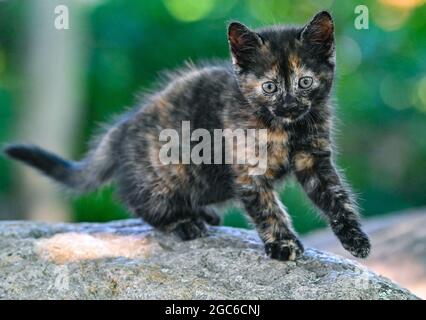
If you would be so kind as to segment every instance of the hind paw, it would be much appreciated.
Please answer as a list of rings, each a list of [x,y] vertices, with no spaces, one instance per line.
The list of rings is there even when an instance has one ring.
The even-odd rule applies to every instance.
[[[210,208],[204,208],[200,210],[200,215],[203,220],[210,225],[215,226],[216,226],[220,225],[221,221],[221,219],[217,212],[214,209]]]
[[[203,221],[193,220],[188,220],[190,221],[185,221],[179,222],[176,224],[172,230],[172,233],[179,237],[180,239],[185,241],[190,240],[205,236],[207,234],[207,230],[205,225]]]

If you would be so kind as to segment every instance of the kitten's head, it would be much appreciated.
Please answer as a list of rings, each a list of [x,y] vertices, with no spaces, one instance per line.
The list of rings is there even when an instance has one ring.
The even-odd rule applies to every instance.
[[[253,31],[240,23],[234,22],[229,25],[228,36],[235,71],[238,83],[243,94],[249,102],[253,106],[264,116],[287,123],[293,122],[300,119],[316,106],[327,100],[331,89],[334,73],[335,56],[334,35],[334,28],[331,15],[324,11],[319,13],[306,25],[300,28],[276,26],[270,28]]]

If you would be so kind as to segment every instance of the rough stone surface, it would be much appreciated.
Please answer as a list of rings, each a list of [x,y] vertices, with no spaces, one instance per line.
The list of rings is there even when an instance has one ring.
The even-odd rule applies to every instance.
[[[271,260],[264,255],[263,247],[255,232],[223,227],[211,228],[209,237],[183,243],[174,237],[153,230],[139,220],[127,220],[102,224],[51,224],[28,222],[0,222],[0,298],[5,299],[198,299],[417,299],[414,295],[388,280],[369,271],[356,262],[312,249],[307,249],[305,255],[296,262],[283,262]]]
[[[405,211],[376,218],[365,220],[363,224],[363,229],[369,234],[372,244],[372,251],[370,257],[365,260],[359,260],[359,262],[376,272],[390,278],[402,285],[421,298],[426,299],[426,208],[421,209]],[[344,251],[330,230],[324,230],[312,234],[304,238],[304,243],[321,250],[332,252],[345,257],[352,257],[345,251]]]

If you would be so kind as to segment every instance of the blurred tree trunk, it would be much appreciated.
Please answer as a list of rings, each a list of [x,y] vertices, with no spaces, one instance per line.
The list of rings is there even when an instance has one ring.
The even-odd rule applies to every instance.
[[[77,1],[67,0],[37,0],[25,2],[28,10],[26,51],[22,57],[24,72],[23,77],[26,81],[23,88],[22,103],[18,128],[19,140],[30,143],[34,143],[65,157],[71,157],[73,148],[79,135],[83,87],[82,74],[84,63],[82,40],[85,40],[83,13]],[[67,204],[66,198],[52,182],[42,177],[35,171],[19,166],[18,191],[20,202],[20,211],[25,213],[24,218],[49,221],[63,221],[70,220],[70,209]],[[66,5],[69,10],[69,30],[58,30],[55,26],[55,19],[58,15],[54,9],[59,5]]]

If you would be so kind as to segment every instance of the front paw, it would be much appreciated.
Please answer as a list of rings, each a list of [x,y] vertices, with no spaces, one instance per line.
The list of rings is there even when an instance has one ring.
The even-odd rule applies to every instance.
[[[268,256],[274,259],[285,261],[293,261],[297,259],[304,252],[304,248],[302,244],[299,239],[295,238],[291,239],[278,240],[273,242],[269,242],[265,244],[265,250]]]
[[[342,225],[337,232],[335,232],[342,244],[342,246],[354,256],[358,258],[367,258],[370,253],[371,245],[368,236],[361,230],[359,226]]]

